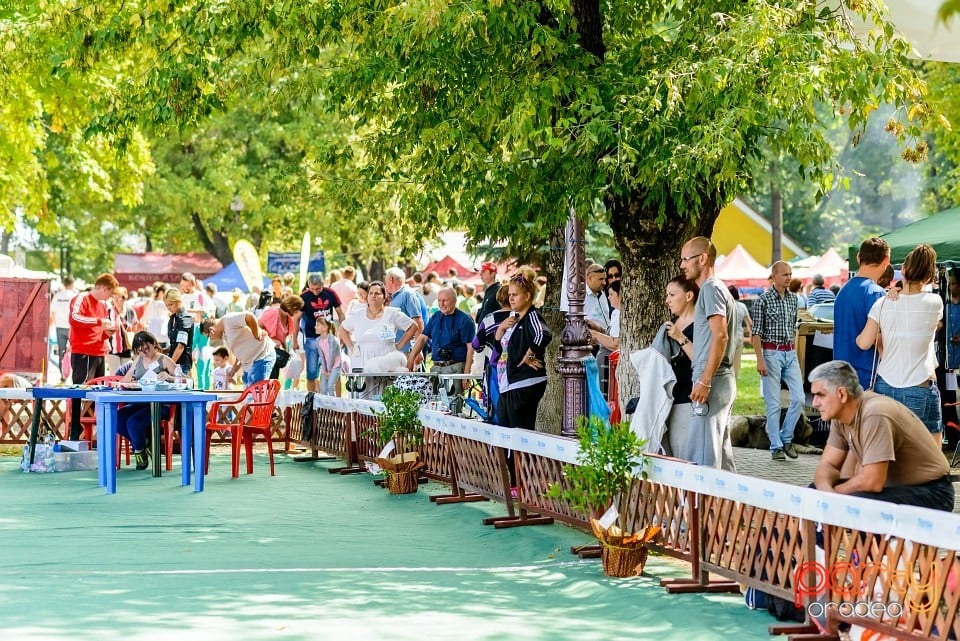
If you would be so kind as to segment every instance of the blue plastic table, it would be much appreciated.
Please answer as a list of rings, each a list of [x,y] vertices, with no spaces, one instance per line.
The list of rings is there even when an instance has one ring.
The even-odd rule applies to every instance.
[[[111,494],[116,494],[117,420],[118,404],[143,403],[179,403],[181,412],[181,485],[190,485],[191,466],[195,473],[194,488],[198,493],[204,490],[206,404],[218,398],[216,394],[189,390],[179,391],[131,391],[113,391],[89,392],[86,398],[96,403],[98,443],[98,482]],[[153,456],[158,458],[160,437],[158,423],[153,421]]]
[[[33,464],[41,417],[43,400],[54,399],[85,399],[93,389],[89,387],[57,387],[39,386],[32,388],[31,392],[34,399],[34,405],[29,443],[30,458],[28,463]]]

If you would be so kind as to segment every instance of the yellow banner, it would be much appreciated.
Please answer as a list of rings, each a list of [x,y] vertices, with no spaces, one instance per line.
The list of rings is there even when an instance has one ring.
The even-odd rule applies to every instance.
[[[258,253],[255,247],[247,240],[238,240],[234,246],[233,253],[234,259],[249,290],[252,290],[255,286],[259,288],[263,288],[263,273]]]

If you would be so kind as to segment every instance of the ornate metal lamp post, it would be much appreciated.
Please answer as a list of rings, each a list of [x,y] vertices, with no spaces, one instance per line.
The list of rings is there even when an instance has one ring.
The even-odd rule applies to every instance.
[[[588,328],[584,318],[585,283],[584,274],[585,248],[583,223],[577,218],[575,210],[572,206],[565,230],[566,243],[564,260],[567,277],[567,293],[568,309],[562,334],[557,369],[563,380],[563,413],[561,427],[561,436],[575,436],[576,428],[576,418],[586,413],[587,395],[583,359],[592,353]]]

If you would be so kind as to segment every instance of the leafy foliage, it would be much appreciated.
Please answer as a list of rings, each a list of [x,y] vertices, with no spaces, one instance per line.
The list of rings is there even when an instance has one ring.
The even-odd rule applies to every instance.
[[[394,438],[398,448],[422,443],[423,428],[418,416],[421,403],[421,397],[417,392],[392,386],[388,386],[383,392],[380,399],[384,406],[384,411],[376,414],[379,420],[378,431],[380,443],[384,445]]]
[[[644,466],[649,461],[643,455],[644,441],[633,432],[626,421],[612,425],[596,416],[578,418],[577,429],[579,448],[577,465],[565,465],[563,473],[566,483],[562,485],[554,482],[548,490],[547,497],[563,499],[588,516],[599,517],[614,501],[622,511],[628,504],[626,494],[636,479],[637,466]],[[625,514],[621,512],[621,523],[626,523]]]
[[[955,207],[960,206],[960,140],[948,125],[932,128],[929,134],[931,153],[930,163],[926,166],[927,176],[925,198],[925,209],[936,212]],[[956,64],[936,63],[932,62],[925,65],[926,78],[932,89],[939,97],[943,112],[943,119],[947,124],[960,122],[960,70]]]
[[[864,131],[856,134],[850,132],[843,118],[822,104],[816,108],[825,126],[825,135],[836,152],[840,166],[820,184],[805,177],[797,160],[788,156],[762,157],[750,172],[758,178],[743,198],[759,212],[769,212],[772,188],[776,188],[782,195],[784,232],[808,251],[818,254],[830,247],[843,247],[858,243],[863,237],[888,231],[911,221],[921,208],[920,201],[923,173],[917,165],[901,161],[902,148],[886,128],[896,126],[891,119],[892,111],[886,104],[871,113]]]

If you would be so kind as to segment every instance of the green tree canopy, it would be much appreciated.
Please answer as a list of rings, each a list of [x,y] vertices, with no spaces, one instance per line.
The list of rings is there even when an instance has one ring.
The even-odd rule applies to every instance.
[[[235,95],[249,95],[270,105],[293,96],[315,98],[349,128],[349,149],[317,157],[333,164],[314,167],[351,210],[396,212],[390,231],[414,238],[444,225],[466,226],[474,239],[509,239],[516,244],[550,237],[573,207],[580,215],[609,219],[625,268],[623,347],[628,350],[650,336],[663,316],[660,288],[675,271],[677,251],[688,236],[709,232],[721,208],[756,181],[751,167],[767,150],[796,160],[799,173],[823,184],[836,172],[837,153],[817,106],[826,105],[855,132],[863,131],[869,114],[885,102],[897,109],[891,135],[908,144],[907,159],[922,159],[921,125],[932,113],[923,85],[909,63],[910,44],[897,35],[880,0],[855,0],[829,5],[808,0],[786,4],[764,0],[714,0],[702,2],[601,2],[597,0],[466,0],[462,2],[366,0],[241,0],[224,4],[192,0],[107,0],[94,4],[48,1],[40,3],[30,43],[39,49],[43,77],[80,88],[85,135],[104,134],[126,142],[136,128],[192,124],[220,109]],[[854,16],[880,25],[864,36],[854,32]]]

